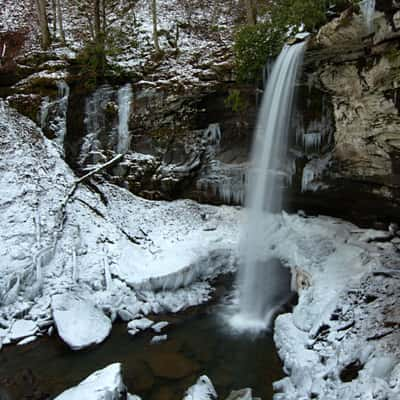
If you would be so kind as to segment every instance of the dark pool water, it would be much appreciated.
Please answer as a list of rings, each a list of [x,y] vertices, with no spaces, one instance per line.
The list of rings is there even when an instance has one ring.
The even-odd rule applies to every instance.
[[[251,337],[232,333],[222,317],[220,301],[190,309],[181,314],[159,316],[152,318],[158,320],[168,320],[171,324],[164,330],[168,335],[168,340],[159,344],[151,345],[152,331],[144,332],[134,337],[130,336],[127,332],[125,324],[115,324],[111,335],[104,343],[93,349],[77,352],[70,351],[57,337],[46,337],[23,347],[9,346],[0,352],[0,400],[38,400],[51,399],[64,390],[77,384],[91,373],[115,362],[122,362],[124,370],[124,380],[130,392],[140,395],[145,400],[181,400],[186,389],[194,383],[201,374],[207,374],[214,384],[219,395],[222,399],[233,389],[252,387],[255,394],[265,400],[272,399],[272,382],[279,379],[283,376],[281,365],[276,353],[271,332],[257,337]]]

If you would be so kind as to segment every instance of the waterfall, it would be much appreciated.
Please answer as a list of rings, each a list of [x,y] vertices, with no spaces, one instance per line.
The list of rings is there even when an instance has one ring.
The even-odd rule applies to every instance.
[[[43,101],[40,108],[40,125],[43,130],[47,130],[54,138],[54,142],[57,143],[63,154],[64,150],[64,142],[67,126],[67,117],[70,89],[68,85],[65,81],[62,80],[57,82],[58,91],[56,100],[50,100],[50,98],[46,96]]]
[[[368,33],[372,33],[374,31],[373,22],[373,18],[375,10],[375,5],[376,1],[374,0],[364,0],[360,2],[360,8],[363,15],[365,19],[365,21],[368,31]]]
[[[57,135],[55,139],[56,142],[60,147],[64,152],[64,142],[66,133],[67,125],[67,117],[70,89],[68,85],[65,81],[57,81],[58,95],[58,113],[54,123],[57,125]]]
[[[286,160],[288,134],[293,106],[296,79],[301,66],[305,47],[305,42],[289,46],[285,46],[275,63],[263,97],[253,144],[251,164],[248,176],[248,183],[246,195],[247,221],[245,225],[242,243],[242,265],[239,272],[240,306],[239,314],[234,317],[233,324],[247,328],[262,329],[268,326],[273,310],[282,299],[282,292],[284,284],[282,274],[290,274],[272,255],[267,255],[268,243],[268,238],[266,234],[266,227],[272,227],[273,223],[269,217],[276,213],[281,211],[283,186],[286,175],[284,164]]]
[[[117,152],[122,154],[126,153],[129,149],[130,144],[129,125],[130,110],[131,106],[132,98],[132,89],[130,83],[121,88],[118,92],[118,115],[119,119],[118,128],[118,135]]]
[[[112,101],[114,92],[113,87],[105,85],[96,89],[85,101],[85,116],[84,120],[85,128],[85,135],[81,147],[78,162],[79,165],[84,166],[88,163],[104,162],[105,159],[101,156],[101,136],[108,136],[108,130],[106,114],[107,105]]]

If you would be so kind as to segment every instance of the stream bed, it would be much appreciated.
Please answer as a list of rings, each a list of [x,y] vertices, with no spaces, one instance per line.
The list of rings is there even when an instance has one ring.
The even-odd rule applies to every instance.
[[[75,385],[95,371],[115,362],[121,362],[124,370],[124,381],[131,393],[138,394],[145,400],[178,400],[182,398],[186,389],[194,383],[200,375],[205,374],[212,380],[220,399],[224,399],[232,390],[247,387],[253,388],[254,395],[266,400],[272,399],[272,383],[283,377],[282,367],[275,348],[271,331],[255,337],[233,333],[223,316],[224,310],[230,301],[230,289],[220,286],[216,290],[216,299],[207,304],[192,308],[178,314],[158,315],[149,317],[157,321],[167,321],[171,324],[162,333],[168,334],[168,340],[157,344],[150,344],[151,339],[155,334],[151,329],[133,336],[129,336],[125,323],[116,323],[109,338],[97,347],[77,352],[72,351],[55,336],[41,338],[30,344],[23,346],[9,346],[0,351],[0,400],[43,400],[51,399],[66,389]]]

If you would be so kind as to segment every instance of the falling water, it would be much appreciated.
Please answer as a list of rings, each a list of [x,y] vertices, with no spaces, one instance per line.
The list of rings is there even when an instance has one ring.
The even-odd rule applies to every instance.
[[[118,135],[117,152],[122,154],[126,153],[129,149],[130,144],[129,125],[130,110],[131,106],[132,96],[132,89],[130,83],[121,88],[118,92],[118,105],[119,109],[118,114],[119,118],[118,131]]]
[[[363,15],[364,16],[368,31],[368,33],[372,33],[374,31],[373,24],[373,18],[375,10],[376,1],[374,0],[364,0],[360,2],[360,8]]]
[[[113,99],[114,91],[112,87],[107,85],[105,85],[98,88],[86,99],[85,106],[85,116],[84,120],[85,128],[85,135],[82,143],[78,160],[78,164],[83,167],[88,163],[104,162],[104,158],[100,156],[102,146],[101,142],[102,136],[108,136],[107,131],[107,126],[106,109]]]
[[[57,81],[58,93],[58,109],[59,111],[55,122],[58,126],[58,130],[57,135],[55,140],[62,149],[64,149],[64,141],[66,133],[67,125],[67,117],[70,89],[68,85],[65,81]]]
[[[40,109],[40,125],[43,130],[48,130],[54,137],[54,142],[57,143],[62,154],[64,150],[64,139],[66,134],[67,124],[67,117],[70,89],[67,83],[61,80],[57,82],[58,93],[56,100],[50,100],[49,97],[45,97]]]
[[[265,227],[273,225],[268,222],[269,216],[281,211],[282,206],[283,164],[286,160],[287,142],[292,111],[296,80],[302,61],[305,47],[305,43],[299,43],[291,46],[285,46],[275,63],[265,91],[256,129],[252,152],[252,159],[246,196],[246,205],[248,214],[243,239],[242,248],[243,264],[239,275],[240,297],[240,309],[239,314],[235,316],[233,323],[242,327],[260,329],[267,327],[273,311],[282,299],[282,292],[285,288],[288,271],[280,265],[279,261],[267,254],[268,238],[265,232]]]

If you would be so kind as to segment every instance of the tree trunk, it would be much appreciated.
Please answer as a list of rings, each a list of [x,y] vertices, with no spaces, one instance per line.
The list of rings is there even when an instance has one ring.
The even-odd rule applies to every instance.
[[[56,1],[57,15],[58,26],[60,35],[61,42],[64,46],[66,42],[65,39],[65,35],[63,27],[63,17],[60,0],[54,0]]]
[[[105,40],[104,33],[102,29],[102,25],[101,23],[103,14],[102,9],[102,0],[94,0],[94,8],[93,12],[94,16],[94,32],[95,36],[96,58],[96,65],[97,75],[101,77],[104,76],[105,68]]]
[[[52,29],[53,39],[56,38],[57,32],[57,17],[56,19],[57,11],[56,0],[52,0],[51,2],[53,19],[52,20]]]
[[[100,0],[94,0],[94,7],[93,11],[94,19],[94,25],[95,41],[98,42],[101,34],[101,19],[100,4]]]
[[[254,0],[245,0],[246,15],[247,23],[250,25],[255,25],[257,21],[257,17],[256,8],[254,2]]]
[[[49,29],[48,25],[48,21],[46,7],[46,0],[36,0],[37,10],[38,12],[39,26],[41,33],[41,46],[43,50],[47,50],[49,47],[51,43],[51,38]]]
[[[105,38],[106,35],[107,22],[106,19],[106,0],[102,0],[101,3],[101,8],[102,26],[102,31]]]
[[[156,0],[151,0],[152,21],[153,23],[153,35],[154,45],[156,53],[160,53],[159,39],[158,35],[157,16],[157,4]]]

